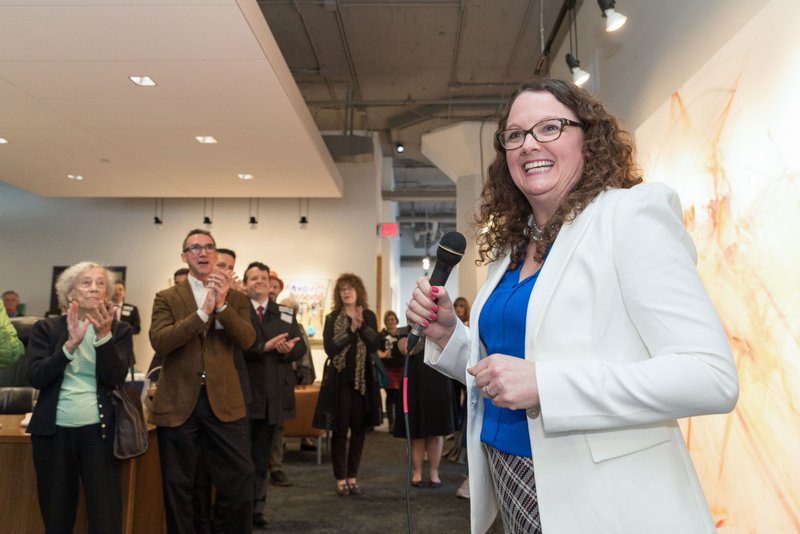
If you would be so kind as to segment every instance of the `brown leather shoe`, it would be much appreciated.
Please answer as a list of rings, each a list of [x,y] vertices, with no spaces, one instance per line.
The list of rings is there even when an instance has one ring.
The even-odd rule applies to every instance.
[[[341,497],[344,496],[349,496],[351,492],[349,487],[347,483],[339,484],[337,481],[336,491],[337,495]]]

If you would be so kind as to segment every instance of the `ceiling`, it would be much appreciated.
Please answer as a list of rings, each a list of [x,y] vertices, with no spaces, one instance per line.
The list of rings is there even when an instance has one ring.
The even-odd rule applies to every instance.
[[[397,188],[453,188],[420,153],[420,135],[458,120],[493,117],[511,89],[529,77],[540,55],[541,29],[550,27],[561,0],[424,0],[420,1],[306,0],[67,0],[0,0],[0,136],[9,142],[0,146],[0,180],[44,196],[113,197],[333,197],[342,195],[342,181],[334,163],[371,152],[371,143],[348,143],[349,133],[378,132],[386,154],[392,154],[395,142],[403,142],[407,151],[395,157]],[[157,87],[137,87],[127,77],[146,74],[156,80]],[[212,134],[219,143],[202,146],[194,137]],[[454,204],[438,202],[437,211],[454,212]],[[423,211],[403,202],[402,211]],[[238,174],[253,174],[253,180],[239,180]],[[69,180],[66,175],[81,175],[83,181]]]
[[[342,179],[254,0],[71,0],[56,2],[49,0],[0,0],[0,136],[9,142],[0,146],[0,181],[46,196],[112,197],[341,197]],[[148,75],[158,83],[155,87],[138,87],[129,80],[129,75]],[[194,137],[211,135],[219,143],[202,145]],[[84,176],[82,181],[67,179],[67,174]],[[253,174],[252,180],[240,180],[238,174]]]

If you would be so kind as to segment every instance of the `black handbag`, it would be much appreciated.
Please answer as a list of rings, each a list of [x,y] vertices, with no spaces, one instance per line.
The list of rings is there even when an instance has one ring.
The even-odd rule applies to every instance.
[[[149,444],[148,430],[144,418],[142,404],[134,380],[134,372],[132,364],[130,368],[131,376],[131,381],[117,386],[112,390],[111,395],[115,410],[114,456],[121,460],[133,458],[142,455],[147,451]]]

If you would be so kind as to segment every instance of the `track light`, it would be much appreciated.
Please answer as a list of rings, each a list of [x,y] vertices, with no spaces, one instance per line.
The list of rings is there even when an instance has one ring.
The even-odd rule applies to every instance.
[[[256,229],[258,224],[258,221],[256,217],[254,216],[250,216],[249,219],[250,228],[252,229]]]
[[[157,229],[159,230],[163,229],[164,211],[164,199],[156,198],[154,206],[154,215],[153,222]]]
[[[204,216],[203,219],[203,224],[209,226],[207,225],[212,225],[212,221],[210,217],[208,216]]]
[[[573,82],[578,86],[582,86],[590,78],[590,74],[586,71],[580,68],[580,63],[578,59],[573,56],[569,53],[567,53],[566,58],[566,62],[573,76]]]
[[[403,143],[399,142],[397,142],[396,145],[396,152],[399,154],[405,153],[404,152],[405,149]]]
[[[615,11],[616,0],[598,0],[598,4],[603,14],[602,16],[606,19],[606,32],[613,32],[619,29],[625,24],[627,17],[620,13]]]
[[[299,223],[301,230],[305,230],[310,221],[308,216],[309,212],[309,207],[310,203],[309,199],[305,199],[305,212],[303,209],[303,199],[298,199]]]

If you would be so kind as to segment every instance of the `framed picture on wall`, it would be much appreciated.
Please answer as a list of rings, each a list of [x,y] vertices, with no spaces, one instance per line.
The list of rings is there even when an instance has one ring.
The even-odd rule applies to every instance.
[[[69,266],[54,266],[51,283],[51,292],[49,309],[45,316],[59,315],[62,313],[58,303],[58,299],[55,288],[55,284],[58,278]],[[108,266],[107,269],[111,274],[113,280],[115,281],[120,280],[124,282],[126,281],[126,266]],[[114,288],[109,288],[109,297],[110,299],[111,292]]]
[[[328,312],[330,306],[328,292],[332,281],[325,279],[303,279],[287,281],[282,295],[288,296],[298,303],[297,321],[304,327],[311,342],[315,344],[321,342],[325,316]]]

